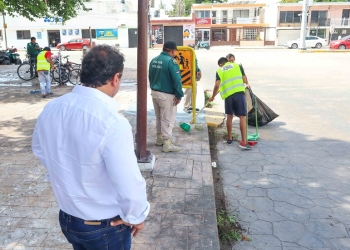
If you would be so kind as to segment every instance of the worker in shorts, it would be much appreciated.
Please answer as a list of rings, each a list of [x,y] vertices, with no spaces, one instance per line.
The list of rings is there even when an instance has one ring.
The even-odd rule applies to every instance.
[[[249,150],[253,148],[248,144],[247,140],[247,136],[246,119],[247,111],[245,93],[245,86],[243,78],[242,66],[236,63],[232,63],[228,61],[226,57],[221,57],[218,61],[219,68],[216,73],[216,80],[212,96],[209,100],[210,102],[214,101],[216,95],[220,92],[221,97],[225,102],[225,113],[227,117],[226,123],[228,136],[227,144],[231,145],[233,141],[232,132],[232,121],[235,114],[238,117],[240,121],[241,140],[239,146],[239,147],[245,150]],[[249,88],[249,84],[246,86]]]

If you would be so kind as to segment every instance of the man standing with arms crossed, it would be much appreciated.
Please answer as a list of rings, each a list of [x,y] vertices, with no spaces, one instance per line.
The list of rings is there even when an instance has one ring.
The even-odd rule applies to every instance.
[[[147,200],[146,191],[146,184],[140,172],[134,150],[134,145],[131,126],[125,117],[119,114],[119,103],[113,99],[120,87],[124,66],[124,56],[110,46],[106,45],[101,45],[93,48],[87,53],[82,62],[81,80],[84,86],[75,86],[72,92],[56,99],[48,103],[40,115],[34,130],[32,142],[33,152],[47,169],[50,181],[57,201],[60,208],[59,219],[62,232],[75,249],[86,249],[90,250],[101,249],[118,250],[122,249],[131,250],[131,236],[135,237],[144,226],[144,221],[149,213],[150,205]]]
[[[30,63],[34,66],[30,68],[31,77],[33,77],[34,73],[36,74],[33,69],[36,67],[37,57],[40,52],[40,48],[38,44],[37,42],[36,44],[36,39],[35,37],[31,37],[31,42],[27,44],[27,52],[30,56]]]
[[[180,69],[175,58],[177,49],[176,43],[172,41],[166,41],[163,46],[163,53],[151,60],[149,67],[149,80],[152,91],[152,99],[156,116],[156,124],[157,134],[156,145],[161,146],[163,145],[162,150],[164,152],[177,152],[181,150],[181,148],[174,145],[171,138],[172,134],[172,130],[175,124],[176,120],[177,105],[179,104],[183,95]]]
[[[212,102],[215,98],[219,91],[222,98],[225,102],[225,113],[227,117],[226,123],[228,136],[227,144],[231,145],[233,141],[232,134],[232,124],[233,116],[236,115],[240,120],[241,141],[240,142],[239,147],[243,149],[248,150],[253,148],[248,144],[247,139],[246,119],[247,111],[245,95],[245,88],[242,71],[240,66],[236,63],[232,63],[228,61],[226,57],[221,57],[218,61],[219,68],[216,74],[216,80],[214,88],[212,97],[207,101]],[[248,89],[250,84],[247,84]]]

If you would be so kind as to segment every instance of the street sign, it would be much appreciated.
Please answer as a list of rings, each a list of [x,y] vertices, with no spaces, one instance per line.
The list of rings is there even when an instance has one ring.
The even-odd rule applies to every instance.
[[[183,88],[188,88],[192,89],[192,117],[194,118],[193,122],[195,123],[196,107],[197,86],[196,73],[196,62],[195,53],[194,49],[188,46],[177,46],[178,51],[176,53],[176,57],[175,55],[174,60],[176,60],[178,64],[180,69]]]
[[[194,53],[193,49],[187,46],[178,46],[178,51],[176,54],[175,58],[180,68],[181,73],[182,83],[184,85],[189,85],[191,86],[193,81],[196,81],[196,77],[192,77],[195,76],[195,72],[196,68],[195,63]]]

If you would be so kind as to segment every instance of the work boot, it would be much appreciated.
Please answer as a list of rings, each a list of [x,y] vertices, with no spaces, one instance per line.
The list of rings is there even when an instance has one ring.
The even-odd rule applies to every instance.
[[[162,133],[157,133],[156,145],[159,146],[163,146],[164,142],[163,135]]]
[[[164,142],[162,149],[163,152],[177,152],[181,150],[181,148],[174,145],[173,144],[171,139],[169,138],[170,139],[165,139]]]

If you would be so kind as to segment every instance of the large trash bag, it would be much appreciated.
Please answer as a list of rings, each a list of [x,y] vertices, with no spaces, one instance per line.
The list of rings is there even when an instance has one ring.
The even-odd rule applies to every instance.
[[[263,126],[270,122],[279,116],[273,111],[262,101],[255,95],[253,93],[251,89],[249,87],[246,92],[246,97],[248,93],[252,102],[252,107],[248,112],[248,125],[255,126],[256,126],[255,110],[255,106],[257,109],[257,118],[258,126]],[[255,103],[255,99],[256,101],[256,106]],[[249,108],[249,103],[248,106]]]

